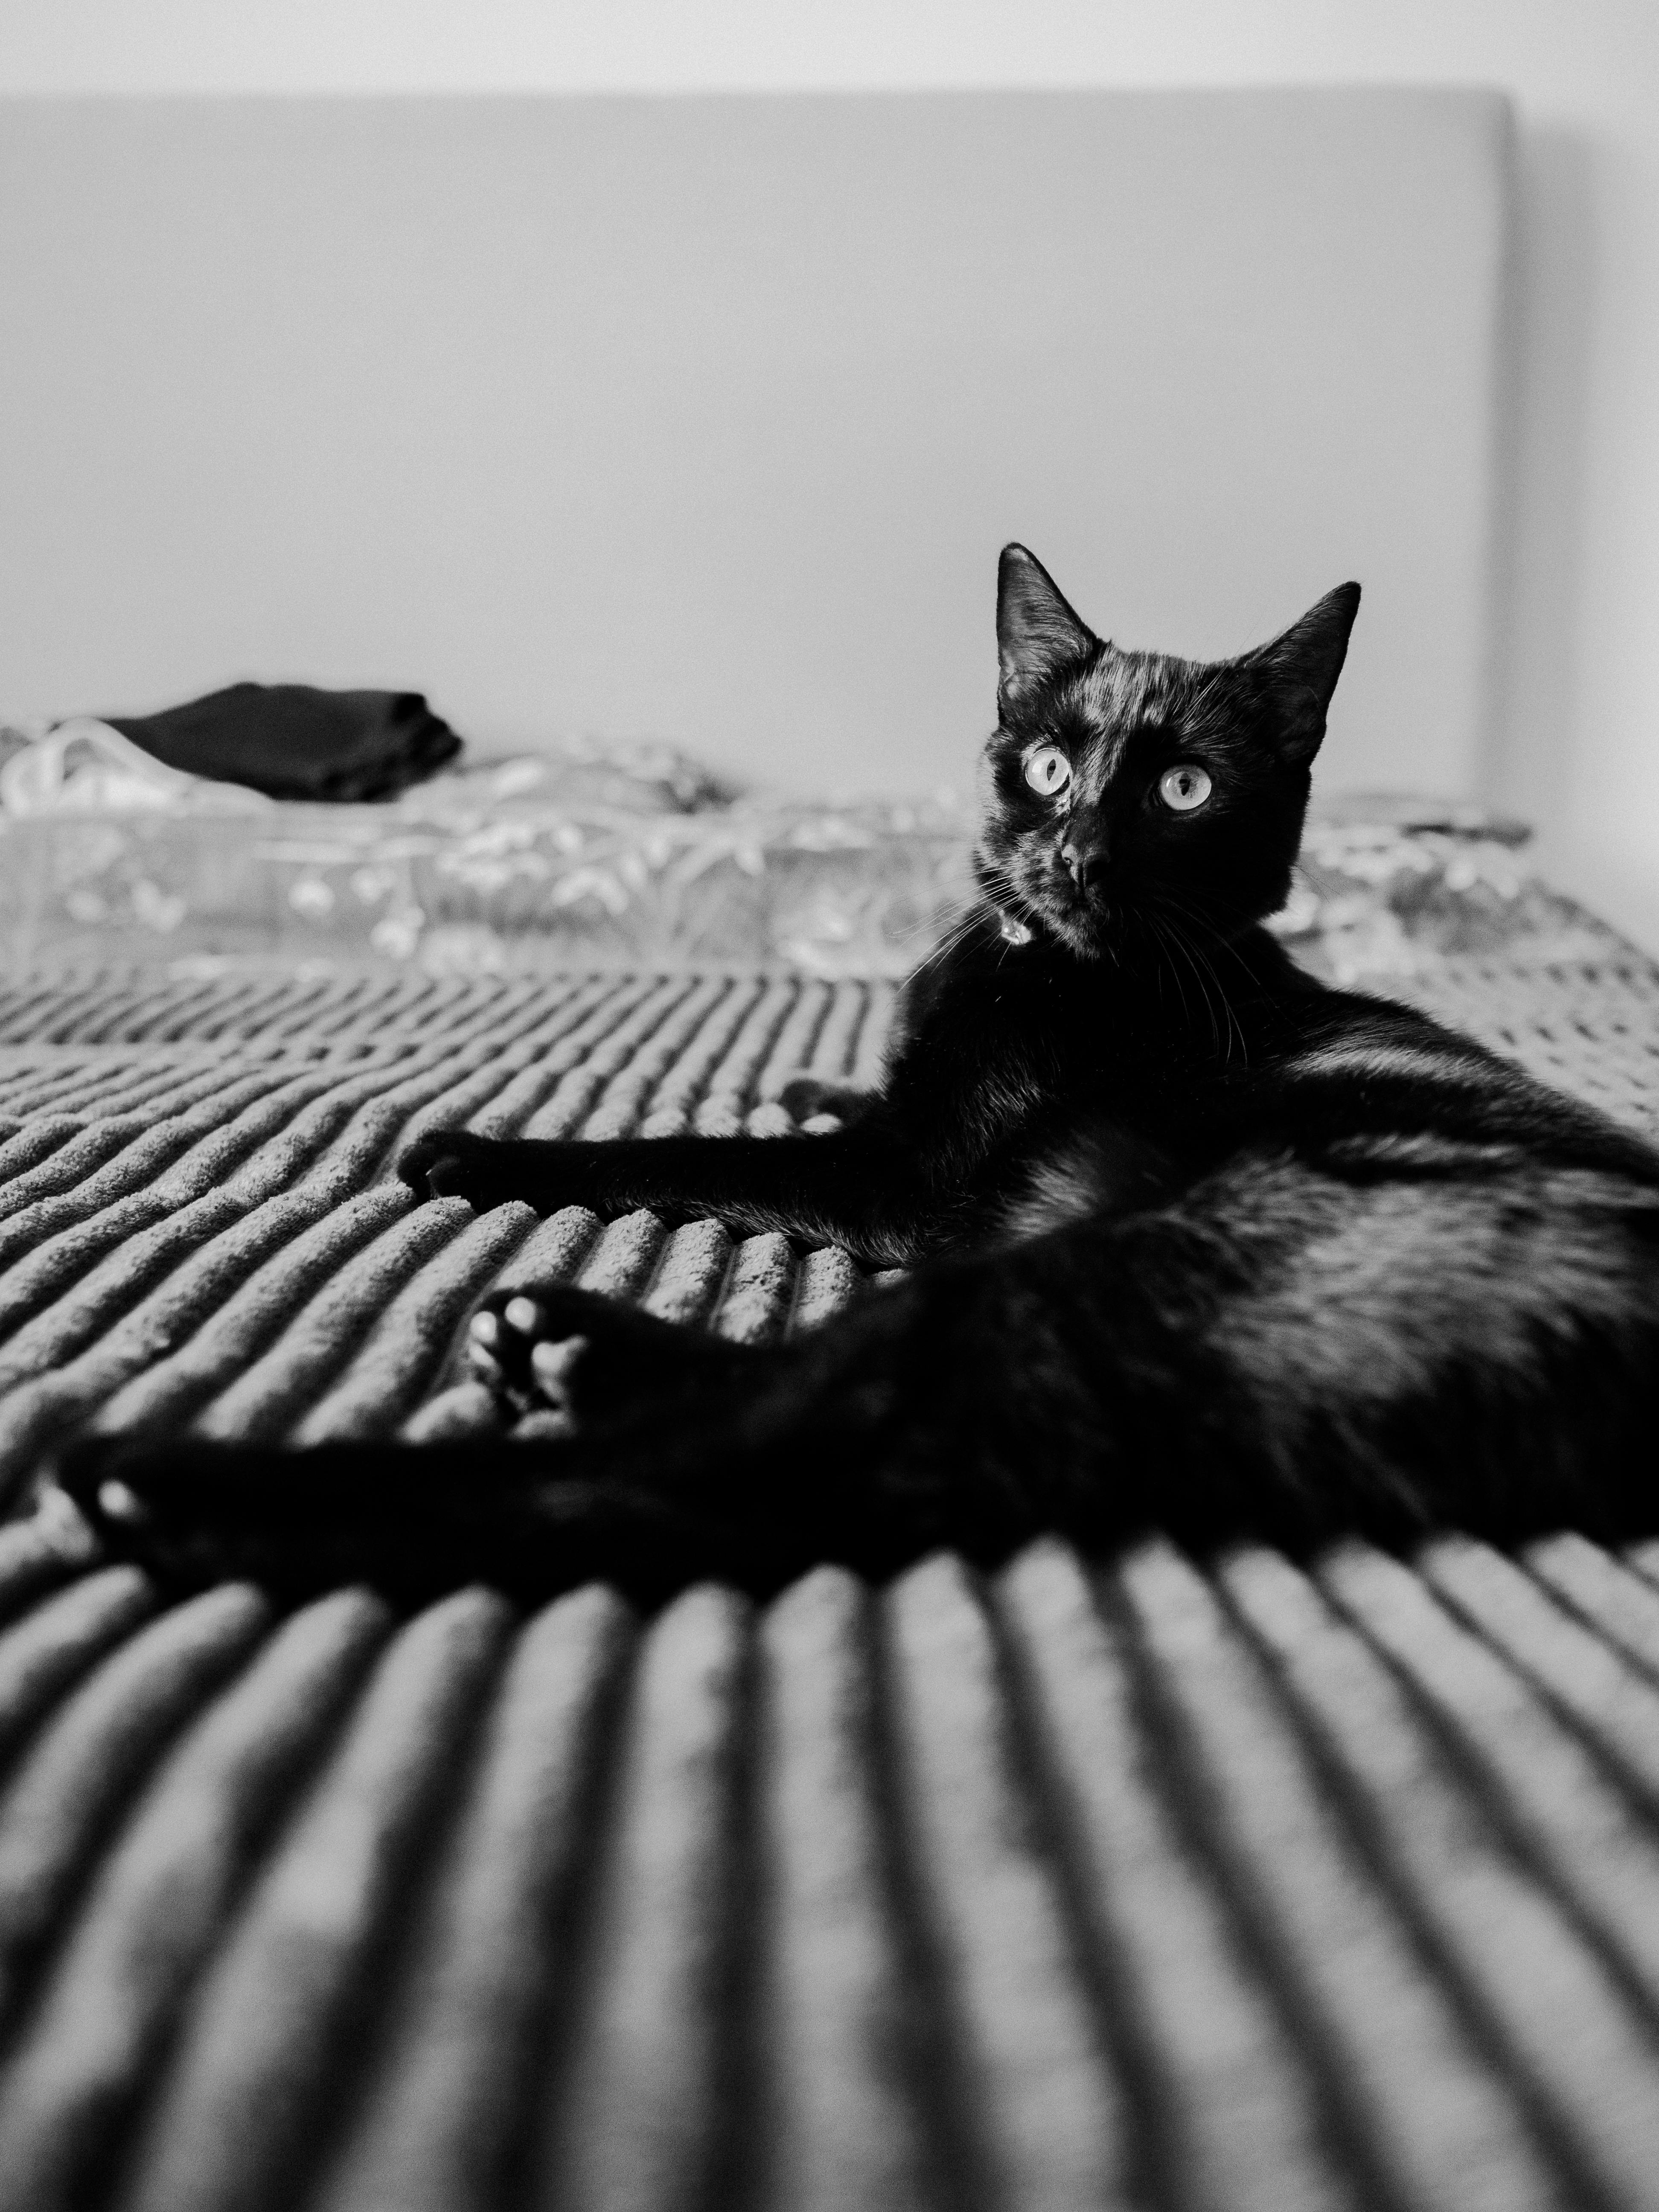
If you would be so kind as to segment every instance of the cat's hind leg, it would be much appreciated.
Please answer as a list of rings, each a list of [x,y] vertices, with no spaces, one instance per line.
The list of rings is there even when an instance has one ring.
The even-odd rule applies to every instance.
[[[69,1444],[57,1463],[58,1480],[116,1553],[137,1559],[177,1586],[243,1574],[289,1594],[360,1578],[411,1601],[477,1579],[535,1602],[598,1577],[648,1604],[710,1577],[767,1598],[817,1563],[833,1562],[880,1580],[943,1546],[989,1566],[1046,1525],[1091,1539],[1139,1514],[1140,1500],[1100,1480],[1117,1452],[1066,1345],[1102,1333],[1048,1297],[1045,1255],[1025,1251],[878,1291],[797,1340],[769,1348],[738,1346],[567,1286],[495,1294],[487,1308],[501,1331],[490,1355],[528,1387],[537,1345],[569,1346],[553,1380],[575,1432],[544,1441],[484,1436],[420,1446],[362,1439],[290,1450],[187,1437],[94,1434]],[[1010,1378],[1006,1349],[1017,1333],[1029,1357]],[[523,1296],[537,1311],[506,1316],[506,1304]]]
[[[567,1285],[499,1291],[486,1299],[467,1325],[466,1357],[469,1370],[517,1412],[555,1416],[561,1433],[611,1429],[696,1400],[719,1396],[781,1357],[657,1317],[592,1291]]]
[[[690,1580],[731,1565],[740,1575],[761,1564],[746,1534],[680,1507],[659,1486],[605,1480],[578,1445],[534,1447],[504,1439],[469,1439],[465,1444],[420,1447],[373,1442],[337,1443],[296,1451],[204,1438],[128,1433],[85,1436],[65,1447],[49,1472],[113,1556],[135,1560],[170,1592],[182,1593],[234,1577],[253,1580],[283,1600],[299,1600],[345,1583],[368,1582],[397,1603],[416,1605],[472,1582],[488,1583],[525,1603],[539,1603],[592,1578],[610,1579],[644,1603],[658,1602]]]

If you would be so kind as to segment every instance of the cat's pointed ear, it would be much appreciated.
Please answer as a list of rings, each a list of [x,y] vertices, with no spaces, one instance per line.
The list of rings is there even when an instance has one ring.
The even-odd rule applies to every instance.
[[[1346,658],[1349,637],[1362,596],[1359,584],[1351,581],[1332,590],[1279,636],[1245,658],[1269,675],[1279,709],[1279,749],[1283,757],[1300,766],[1311,761],[1325,735],[1328,709]]]
[[[1012,543],[1003,548],[999,564],[997,624],[1000,672],[999,697],[1013,701],[1088,651],[1097,641],[1073,611],[1039,562],[1020,544]]]

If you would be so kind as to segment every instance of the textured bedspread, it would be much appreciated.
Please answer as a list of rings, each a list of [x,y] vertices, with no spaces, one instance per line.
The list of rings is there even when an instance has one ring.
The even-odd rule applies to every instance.
[[[139,1574],[76,1559],[71,1539],[37,1519],[0,1532],[0,2207],[284,2208],[994,2206],[1485,2207],[1659,2205],[1659,1548],[1619,1558],[1565,1536],[1516,1561],[1449,1542],[1409,1567],[1356,1547],[1310,1576],[1259,1550],[1204,1573],[1155,1544],[1101,1574],[1042,1546],[987,1585],[939,1559],[878,1597],[825,1571],[762,1611],[702,1588],[647,1625],[598,1589],[526,1620],[477,1591],[399,1623],[359,1591],[278,1618],[245,1587],[162,1611]],[[786,1127],[772,1097],[791,1071],[869,1072],[891,1003],[889,984],[761,974],[436,976],[416,971],[127,975],[16,981],[0,1001],[0,1474],[17,1511],[38,1450],[69,1423],[194,1422],[222,1436],[462,1431],[494,1416],[452,1367],[459,1326],[487,1285],[555,1270],[742,1336],[805,1326],[858,1290],[846,1257],[690,1226],[411,1203],[386,1163],[423,1121],[544,1133]],[[1421,963],[1413,995],[1650,1133],[1659,1133],[1659,975],[1620,951],[1577,960]]]

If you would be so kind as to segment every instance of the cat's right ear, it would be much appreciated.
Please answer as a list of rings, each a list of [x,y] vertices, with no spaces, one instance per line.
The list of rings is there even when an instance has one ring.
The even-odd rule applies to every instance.
[[[999,564],[997,625],[1000,672],[999,698],[1013,702],[1091,649],[1097,641],[1064,599],[1040,562],[1023,546],[1012,543],[1003,548]]]

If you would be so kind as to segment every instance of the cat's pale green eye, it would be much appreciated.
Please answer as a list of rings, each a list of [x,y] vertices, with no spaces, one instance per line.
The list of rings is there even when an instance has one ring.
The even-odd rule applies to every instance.
[[[1174,811],[1190,812],[1203,805],[1212,792],[1212,779],[1202,768],[1191,764],[1182,764],[1165,771],[1160,779],[1158,788],[1164,803]]]
[[[1072,767],[1065,754],[1057,745],[1043,745],[1034,750],[1024,763],[1024,780],[1031,789],[1046,797],[1057,796],[1066,789],[1072,779]]]

